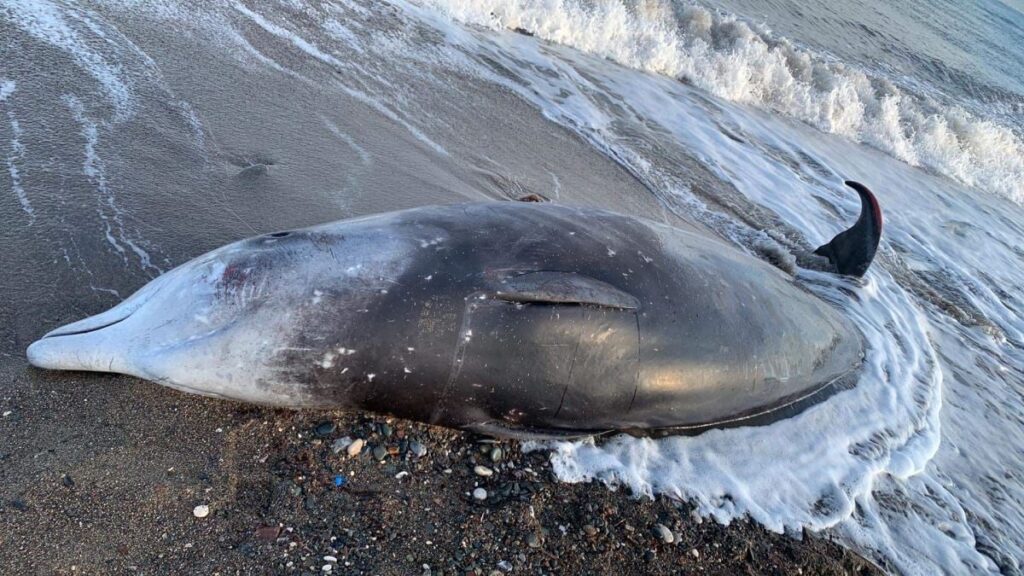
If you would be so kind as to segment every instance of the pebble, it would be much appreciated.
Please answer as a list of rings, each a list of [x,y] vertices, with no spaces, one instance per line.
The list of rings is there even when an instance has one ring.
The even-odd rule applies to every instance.
[[[497,566],[501,571],[506,572],[511,572],[513,568],[512,564],[508,560],[503,560],[498,562]]]
[[[322,559],[326,562],[333,563],[337,563],[338,561],[337,557],[330,555],[325,555]]]
[[[473,470],[476,475],[483,477],[490,477],[495,473],[490,468],[480,465],[476,465]]]
[[[501,462],[503,458],[503,452],[500,447],[496,447],[491,451],[490,455],[492,462],[497,463]]]
[[[592,537],[598,535],[598,530],[594,526],[590,524],[583,525],[583,530],[587,536]]]
[[[472,494],[474,499],[481,501],[486,500],[488,495],[485,489],[481,487],[478,487],[474,489]]]
[[[529,547],[534,548],[541,548],[541,540],[536,533],[531,532],[527,538],[527,543]]]
[[[700,555],[699,551],[696,549],[691,549],[690,553],[695,559],[699,559]]]
[[[263,543],[270,543],[277,539],[281,532],[281,528],[278,526],[262,526],[264,527],[257,528],[255,532],[255,537],[258,542]]]
[[[347,448],[347,453],[350,457],[354,457],[358,455],[362,450],[364,446],[365,442],[363,439],[355,439]]]
[[[327,420],[320,423],[316,426],[314,431],[317,436],[321,437],[325,437],[330,435],[334,432],[336,428],[336,424],[332,421]]]
[[[652,549],[650,549],[646,551],[644,555],[644,559],[649,562],[654,560],[656,557],[656,552]]]
[[[193,510],[193,515],[197,518],[204,518],[208,516],[210,512],[209,505],[196,505]]]
[[[339,438],[334,441],[331,446],[333,453],[337,454],[344,450],[348,447],[353,443],[353,439],[348,436],[344,436],[346,437]]]
[[[392,430],[390,426],[386,423],[382,423],[379,428],[382,436],[386,438],[392,436]]]
[[[417,441],[413,441],[409,443],[409,448],[415,457],[419,458],[425,456],[427,452],[427,448],[421,443]]]
[[[673,534],[670,529],[663,524],[659,523],[655,525],[654,533],[665,543],[669,544],[673,543],[674,539]]]
[[[388,453],[387,448],[381,445],[373,447],[372,452],[374,459],[381,461],[387,457]]]
[[[322,571],[326,573],[330,573],[333,569],[333,565],[331,564],[326,564],[322,566]]]

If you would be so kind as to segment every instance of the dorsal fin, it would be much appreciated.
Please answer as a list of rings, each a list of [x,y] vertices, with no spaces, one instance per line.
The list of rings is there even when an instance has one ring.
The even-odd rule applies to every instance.
[[[852,227],[838,234],[828,243],[817,248],[814,253],[826,257],[834,267],[836,272],[840,274],[861,277],[867,270],[874,258],[881,235],[883,222],[880,206],[872,192],[864,185],[854,181],[845,181],[846,185],[857,191],[861,200],[861,214]]]
[[[610,308],[635,309],[639,306],[638,300],[627,293],[605,282],[586,276],[570,272],[548,271],[536,271],[508,277],[501,281],[495,295],[499,299],[514,302],[531,303],[594,305]]]

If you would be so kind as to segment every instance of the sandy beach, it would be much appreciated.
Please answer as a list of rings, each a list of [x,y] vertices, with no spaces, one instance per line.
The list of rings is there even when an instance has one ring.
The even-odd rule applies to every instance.
[[[333,0],[279,2],[0,2],[0,574],[875,574],[1020,574],[1024,534],[1020,402],[1024,377],[1023,248],[1020,42],[1022,11],[994,0],[947,9],[939,0],[858,5],[725,0],[596,2],[401,0],[370,4]],[[656,440],[622,437],[536,448],[364,413],[278,410],[188,395],[122,375],[45,372],[28,366],[25,348],[54,328],[109,309],[154,278],[216,247],[251,236],[417,206],[516,199],[529,194],[563,205],[595,207],[702,231],[792,274],[794,283],[847,318],[863,338],[866,355],[856,386],[776,424]],[[856,282],[800,269],[794,255],[822,244],[853,222],[860,208],[844,179],[868,184],[881,201],[885,227],[875,264]]]
[[[653,501],[597,484],[565,484],[553,479],[545,451],[522,453],[519,442],[493,440],[371,415],[273,410],[188,396],[131,378],[78,374],[47,374],[21,365],[4,370],[0,432],[6,441],[0,453],[0,574],[323,574],[327,565],[334,574],[875,574],[877,569],[836,544],[806,534],[800,541],[741,521],[727,527],[697,518],[685,503],[660,497]],[[196,506],[208,506],[208,516],[196,518]],[[487,492],[481,501],[473,495],[479,487]],[[346,439],[363,443],[358,453]]]

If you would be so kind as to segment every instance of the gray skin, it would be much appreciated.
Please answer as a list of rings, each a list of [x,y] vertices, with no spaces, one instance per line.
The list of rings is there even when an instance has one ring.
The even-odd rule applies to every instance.
[[[215,250],[162,275],[112,310],[55,330],[28,348],[29,362],[41,368],[120,372],[190,392],[283,407],[352,408],[502,436],[558,436],[619,430],[664,433],[699,429],[781,414],[855,376],[864,358],[862,338],[845,318],[776,269],[707,235],[605,211],[543,204],[505,202],[419,208],[252,238]]]

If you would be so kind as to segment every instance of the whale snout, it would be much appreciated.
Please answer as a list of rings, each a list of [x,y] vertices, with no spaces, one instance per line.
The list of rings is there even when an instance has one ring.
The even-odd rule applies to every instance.
[[[124,322],[154,297],[176,274],[172,272],[151,281],[127,299],[109,310],[59,327],[49,332],[28,347],[26,354],[30,364],[43,369],[121,372],[128,372],[127,351],[124,340]]]
[[[125,354],[125,348],[118,335],[120,323],[130,317],[136,307],[122,305],[105,312],[55,329],[30,345],[25,353],[31,365],[44,369],[61,370],[124,372],[128,370]]]

